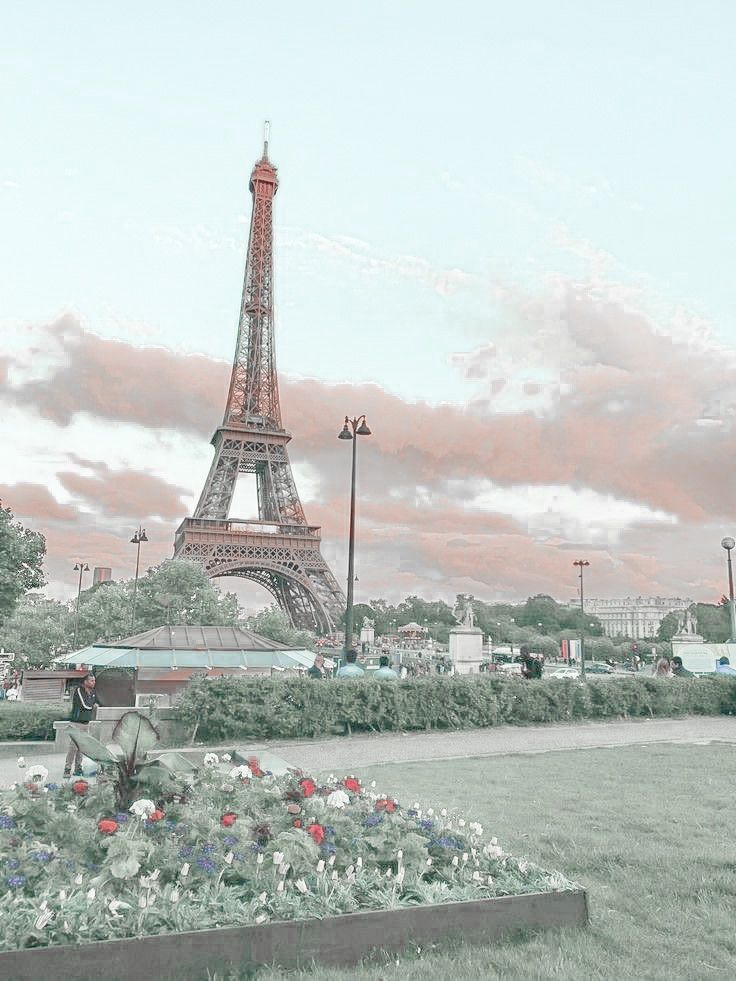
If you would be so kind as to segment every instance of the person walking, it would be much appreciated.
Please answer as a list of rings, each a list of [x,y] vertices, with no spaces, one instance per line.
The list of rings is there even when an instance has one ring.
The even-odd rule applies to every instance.
[[[339,669],[336,676],[338,678],[361,678],[364,674],[364,669],[357,664],[357,651],[351,650],[345,654],[345,663]]]
[[[682,659],[678,654],[672,657],[672,674],[676,677],[694,677],[693,673],[684,667]]]
[[[72,700],[71,724],[80,731],[86,731],[94,713],[96,706],[101,704],[96,692],[96,678],[91,672],[84,677],[82,684],[75,689]],[[64,768],[64,778],[68,778],[72,772],[72,767],[75,776],[82,776],[82,752],[70,738],[70,745],[66,756]]]
[[[379,659],[379,667],[375,672],[373,676],[380,680],[398,680],[399,678],[398,674],[390,666],[389,657],[383,654]]]

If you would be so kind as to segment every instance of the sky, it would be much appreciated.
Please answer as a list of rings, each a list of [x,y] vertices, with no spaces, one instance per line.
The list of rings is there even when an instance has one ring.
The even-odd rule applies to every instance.
[[[515,601],[542,591],[565,601],[576,597],[575,558],[587,558],[586,593],[593,596],[661,595],[716,602],[728,587],[721,538],[736,531],[736,279],[732,273],[736,223],[733,183],[736,71],[732,48],[736,9],[729,2],[514,2],[297,3],[88,2],[18,4],[5,12],[0,70],[0,434],[0,497],[25,524],[46,534],[48,594],[62,599],[76,594],[78,560],[128,579],[136,568],[132,532],[145,526],[144,568],[172,555],[174,530],[196,503],[213,454],[208,441],[222,417],[236,333],[251,204],[247,178],[262,149],[263,120],[271,122],[270,155],[281,181],[275,203],[276,350],[284,423],[293,436],[289,451],[308,521],[322,526],[323,552],[341,584],[346,576],[350,463],[345,444],[335,438],[345,416],[366,413],[373,434],[359,443],[355,599],[452,598],[462,591],[486,600]],[[253,518],[254,490],[243,477],[231,516]],[[246,607],[265,606],[269,595],[256,585],[239,589]]]

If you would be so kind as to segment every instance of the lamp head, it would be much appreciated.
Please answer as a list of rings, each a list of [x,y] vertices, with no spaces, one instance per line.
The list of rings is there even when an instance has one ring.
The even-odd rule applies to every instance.
[[[145,529],[142,529],[141,533],[139,536],[139,541],[143,542],[147,542],[148,540]]]
[[[736,546],[736,542],[733,538],[729,536],[722,539],[721,546],[729,552]]]
[[[356,431],[358,435],[365,436],[371,435],[371,431],[368,426],[364,416],[360,425]]]
[[[353,435],[350,429],[348,417],[346,415],[344,425],[342,431],[338,435],[338,439],[349,440],[353,439]]]

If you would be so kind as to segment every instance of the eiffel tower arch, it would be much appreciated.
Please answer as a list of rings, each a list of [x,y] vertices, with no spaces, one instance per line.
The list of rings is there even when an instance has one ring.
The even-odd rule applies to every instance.
[[[277,170],[269,160],[267,138],[262,158],[255,164],[250,180],[253,205],[236,347],[223,421],[212,438],[214,457],[193,517],[185,518],[175,534],[174,557],[200,561],[209,577],[237,576],[256,582],[268,590],[294,626],[325,633],[334,631],[346,605],[345,597],[321,553],[320,527],[307,524],[286,449],[291,436],[282,426],[274,348],[273,259],[273,200],[278,187]],[[259,518],[254,520],[232,519],[229,514],[237,482],[242,474],[255,477]]]

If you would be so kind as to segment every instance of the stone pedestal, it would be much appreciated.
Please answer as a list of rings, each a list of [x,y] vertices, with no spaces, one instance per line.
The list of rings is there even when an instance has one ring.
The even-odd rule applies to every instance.
[[[478,627],[460,626],[449,630],[449,653],[456,674],[479,674],[480,665],[484,661],[483,653],[483,633]]]

